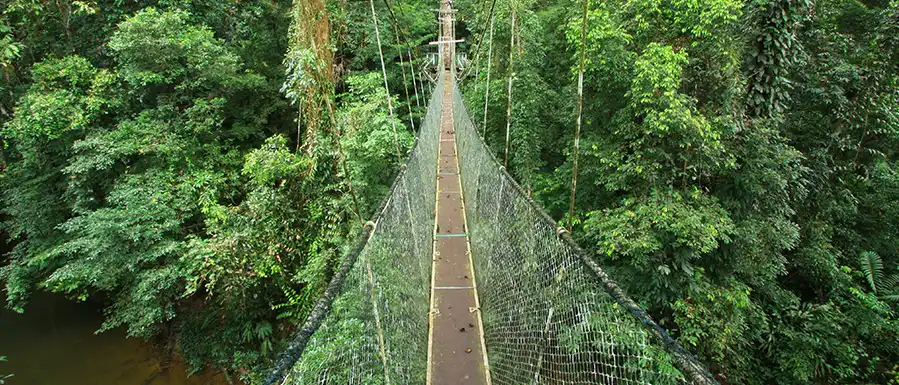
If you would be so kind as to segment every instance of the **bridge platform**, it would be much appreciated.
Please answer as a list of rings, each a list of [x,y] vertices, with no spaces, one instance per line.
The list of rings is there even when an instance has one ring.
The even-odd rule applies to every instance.
[[[489,384],[487,363],[475,276],[471,259],[458,159],[456,149],[452,98],[453,92],[452,75],[448,70],[444,77],[445,81],[438,161],[437,201],[435,219],[430,322],[428,384],[435,385],[466,384]]]

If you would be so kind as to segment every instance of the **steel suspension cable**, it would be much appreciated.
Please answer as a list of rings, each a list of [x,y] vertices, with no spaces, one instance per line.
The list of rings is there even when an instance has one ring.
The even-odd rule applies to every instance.
[[[395,122],[394,111],[392,103],[384,59],[380,35],[379,26],[373,0],[369,0],[373,21],[375,28],[376,41],[377,41],[382,74],[383,78],[384,87],[386,94],[391,124],[393,130],[395,149],[398,163],[402,161],[402,158],[398,141],[398,134]]]
[[[588,4],[589,0],[583,0],[583,12],[581,29],[580,56],[579,64],[578,87],[577,91],[578,97],[577,121],[576,125],[574,143],[573,166],[569,212],[568,230],[572,232],[573,226],[574,208],[575,204],[578,170],[579,143],[581,132],[583,116],[583,90],[585,59],[586,33],[588,14]]]
[[[516,24],[516,4],[514,0],[511,3],[511,18],[510,41],[510,46],[508,76],[508,83],[507,116],[507,120],[505,140],[504,163],[504,167],[508,167],[508,162],[510,146],[511,118],[512,94],[513,87],[514,69],[515,34]]]

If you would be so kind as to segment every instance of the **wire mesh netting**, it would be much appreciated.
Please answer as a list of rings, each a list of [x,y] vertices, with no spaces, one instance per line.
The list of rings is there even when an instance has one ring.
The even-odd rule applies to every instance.
[[[436,181],[437,151],[441,110],[442,82],[438,82],[431,99],[428,111],[404,171],[400,174],[367,242],[343,283],[339,296],[334,300],[330,312],[310,339],[300,360],[289,373],[284,383],[299,384],[423,384],[426,378],[428,334],[428,317],[431,271],[431,260]]]
[[[556,223],[504,171],[479,136],[454,81],[452,105],[468,229],[492,384],[717,384],[706,368],[672,339],[633,302],[567,235],[560,236]],[[269,378],[292,384],[425,384],[427,374],[428,322],[437,162],[443,90],[443,80],[437,82],[416,143],[377,217],[374,227],[347,257],[326,292]]]
[[[465,107],[459,92],[455,90],[453,103],[455,128],[471,245],[484,326],[484,334],[493,384],[668,384],[684,382],[684,378],[662,346],[654,344],[644,325],[603,289],[603,283],[572,247],[560,238],[557,228],[504,172],[479,136]]]

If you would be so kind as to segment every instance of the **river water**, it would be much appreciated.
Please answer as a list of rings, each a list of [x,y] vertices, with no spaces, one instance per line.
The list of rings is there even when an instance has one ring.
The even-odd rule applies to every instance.
[[[223,375],[201,375],[187,376],[185,366],[175,359],[166,370],[162,370],[161,352],[142,340],[127,337],[122,329],[95,335],[103,320],[101,309],[95,305],[70,301],[60,297],[47,294],[36,294],[25,308],[24,314],[19,314],[0,307],[0,356],[6,356],[9,362],[0,362],[0,378],[9,373],[15,375],[5,380],[8,385],[227,385]],[[0,290],[0,303],[5,303],[5,293]]]

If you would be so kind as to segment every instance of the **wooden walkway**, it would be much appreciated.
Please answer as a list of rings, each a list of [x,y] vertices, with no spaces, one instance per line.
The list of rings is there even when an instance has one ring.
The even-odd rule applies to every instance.
[[[429,349],[428,384],[438,385],[465,384],[489,384],[486,353],[483,341],[483,329],[468,238],[463,195],[457,157],[452,106],[453,85],[451,72],[447,71],[444,77],[443,109],[440,135],[437,195],[432,280]]]

